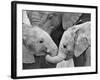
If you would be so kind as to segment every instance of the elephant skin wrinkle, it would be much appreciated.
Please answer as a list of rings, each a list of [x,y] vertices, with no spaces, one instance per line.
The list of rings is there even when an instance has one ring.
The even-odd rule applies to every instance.
[[[76,58],[77,56],[77,58],[82,54],[83,54],[86,49],[87,51],[87,48],[91,45],[89,41],[92,41],[89,39],[91,38],[90,35],[91,30],[90,32],[91,22],[86,22],[84,23],[79,25],[75,25],[71,27],[64,32],[60,42],[59,47],[58,54],[57,55],[53,57],[51,55],[51,57],[48,55],[47,54],[46,60],[52,63],[59,63],[63,60],[70,56],[73,60],[73,58],[74,54]],[[83,55],[81,58],[81,62],[83,59],[84,63],[86,60],[86,56],[84,57]],[[83,62],[79,63],[80,64]]]
[[[74,26],[72,25],[75,24],[76,21],[77,23],[77,21],[80,17],[82,14],[83,13],[78,13],[66,12],[68,13],[64,13],[62,19],[63,29],[66,30],[70,27]]]
[[[24,10],[23,13],[23,23],[29,25],[28,28],[31,28],[37,26],[43,30],[50,35],[50,36],[56,45],[56,47],[57,47],[61,46],[59,45],[61,41],[61,40],[64,30],[66,30],[71,27],[73,27],[73,25],[78,25],[91,20],[91,15],[86,13],[87,14],[83,13],[79,13],[67,12],[66,13],[60,12],[62,13],[58,12],[54,12],[42,11],[40,11]],[[31,51],[27,49],[22,49],[26,51],[23,51],[27,53],[23,54],[24,55],[23,62],[23,68],[26,69],[32,69],[47,68],[51,68],[56,67],[56,66],[56,64],[51,63],[46,61],[45,58],[45,56],[46,54],[38,56],[32,54],[36,54],[34,53],[34,49],[32,53]],[[83,66],[89,66],[91,65],[90,58],[91,58],[90,49],[87,49],[89,50],[83,52],[80,56],[77,57],[73,56],[73,61],[75,62],[72,62],[76,67]],[[57,64],[58,65],[59,64],[59,67],[63,67],[62,65],[64,65],[64,67],[68,67],[72,67],[70,65],[70,63],[69,66],[67,65],[69,64],[66,64],[70,62],[69,58],[68,61],[66,60],[64,60],[61,62]],[[51,50],[47,50],[50,52],[52,49],[52,53],[53,52],[52,48]],[[92,42],[88,41],[90,42],[89,45]],[[45,49],[44,46],[43,48]],[[30,54],[25,54],[28,53]],[[42,33],[41,31],[40,33]]]

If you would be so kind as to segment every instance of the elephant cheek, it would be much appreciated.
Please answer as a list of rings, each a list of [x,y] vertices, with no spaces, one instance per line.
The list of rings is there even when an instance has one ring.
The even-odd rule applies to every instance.
[[[33,44],[35,49],[37,53],[40,52],[42,46],[37,43],[35,43]]]
[[[72,58],[74,54],[73,50],[71,49],[69,49],[61,48],[60,51],[62,53],[66,55],[65,61],[66,60],[68,60]]]
[[[73,58],[74,52],[73,51],[69,51],[66,53],[66,57],[65,60],[69,60],[69,59]]]
[[[46,54],[47,48],[46,46],[42,45],[38,45],[36,49],[37,53],[34,55],[39,56],[41,56]]]

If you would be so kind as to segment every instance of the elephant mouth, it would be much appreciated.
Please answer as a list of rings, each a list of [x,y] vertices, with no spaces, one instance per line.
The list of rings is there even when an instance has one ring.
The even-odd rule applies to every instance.
[[[47,54],[43,52],[39,52],[39,53],[34,54],[37,56],[43,56]]]
[[[38,52],[39,53],[35,55],[40,56],[49,54],[51,53],[47,52],[47,48],[43,48],[39,50]]]
[[[41,52],[34,54],[37,56],[44,56],[48,54],[51,54],[45,51],[41,51]]]
[[[74,55],[73,51],[68,51],[64,54],[66,54],[66,56],[65,60],[69,60],[69,59],[73,58],[73,53]]]
[[[40,51],[45,54],[50,54],[50,53],[44,50]]]

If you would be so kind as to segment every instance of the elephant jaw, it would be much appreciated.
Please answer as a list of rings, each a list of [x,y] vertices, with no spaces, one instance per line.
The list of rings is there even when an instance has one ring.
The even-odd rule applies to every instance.
[[[60,53],[56,56],[45,55],[47,56],[45,58],[48,62],[53,63],[58,63],[65,59],[66,57],[66,55],[62,53]]]
[[[43,56],[47,54],[44,52],[39,52],[34,55],[39,56]]]

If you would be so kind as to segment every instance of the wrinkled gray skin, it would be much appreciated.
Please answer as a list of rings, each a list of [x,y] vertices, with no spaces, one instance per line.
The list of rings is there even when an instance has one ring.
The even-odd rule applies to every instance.
[[[62,17],[62,19],[63,29],[66,30],[70,27],[73,26],[74,23],[77,22],[77,21],[80,17],[82,14],[83,13],[78,13],[66,12],[68,13],[64,13]]]
[[[56,56],[57,55],[57,51],[58,49],[56,45],[51,38],[49,34],[40,28],[36,26],[32,27],[33,26],[29,26],[25,24],[23,24],[23,30],[22,28],[23,32],[23,42],[26,47],[32,51],[36,51],[34,52],[35,54],[34,55],[38,56],[47,54],[48,53],[49,55],[49,52],[51,56]]]
[[[71,27],[67,30],[65,31],[62,37],[59,47],[58,55],[53,57],[49,55],[46,56],[46,60],[49,62],[54,63],[58,63],[65,59],[68,60],[72,58],[74,54],[76,57],[77,57],[81,55],[84,51],[90,47],[90,42],[91,44],[90,35],[91,37],[90,32],[91,34],[90,30],[91,32],[90,28],[91,24],[90,22],[88,22],[78,25],[76,25],[72,27]]]
[[[50,35],[54,28],[55,28],[60,24],[60,20],[62,19],[59,19],[60,17],[59,13],[52,12],[40,11],[34,11],[28,10],[26,11],[27,10],[23,11],[23,21],[24,25],[27,24],[29,24],[25,27],[23,27],[23,31],[24,31],[26,35],[27,31],[28,30],[30,30],[27,28],[31,28],[30,29],[35,26],[37,26],[45,31]],[[25,39],[23,39],[23,44],[24,42],[23,49],[23,63],[31,63],[35,62],[34,54],[35,55],[40,56],[41,55],[45,55],[45,51],[44,53],[43,50],[46,51],[47,48],[45,47],[44,46],[41,50],[40,48],[40,52],[37,50],[35,50],[36,45],[33,49],[33,45],[29,45],[25,44],[27,43],[27,40]],[[56,48],[55,46],[54,50]],[[51,44],[53,45],[52,42]],[[30,25],[32,26],[29,26]],[[53,51],[56,52],[54,54],[57,52]]]
[[[38,26],[50,34],[52,33],[50,32],[54,31],[52,30],[58,27],[61,21],[60,13],[56,12],[48,11],[34,11],[28,10],[27,13],[27,15],[29,19],[32,26]]]

